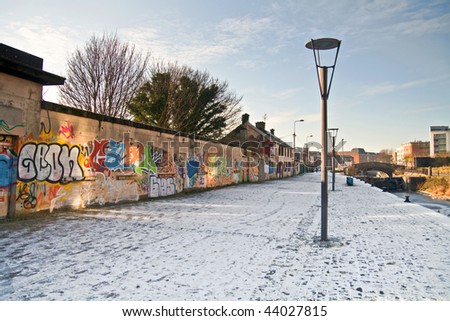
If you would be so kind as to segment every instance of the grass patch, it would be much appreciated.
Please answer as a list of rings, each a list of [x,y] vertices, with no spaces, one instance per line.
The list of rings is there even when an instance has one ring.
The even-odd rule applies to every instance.
[[[450,198],[450,178],[446,177],[430,177],[432,178],[427,178],[427,179],[424,184],[420,187],[420,191],[429,193],[436,197],[442,198],[442,197],[446,198]]]

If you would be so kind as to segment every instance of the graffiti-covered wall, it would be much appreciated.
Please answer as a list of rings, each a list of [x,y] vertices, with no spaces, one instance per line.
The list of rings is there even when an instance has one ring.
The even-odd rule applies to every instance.
[[[165,129],[122,120],[42,101],[43,86],[64,85],[64,78],[42,70],[43,59],[0,43],[0,63],[2,67],[0,73],[0,218],[12,217],[16,215],[63,208],[78,208],[173,195],[188,189],[216,187],[244,182],[250,182],[283,176],[284,171],[290,171],[282,159],[272,159],[259,152],[263,147],[259,140],[250,144],[255,149],[241,148],[244,144],[226,145],[197,137],[193,134],[179,133]]]
[[[18,137],[15,157],[17,182],[16,193],[16,213],[24,213],[68,207],[77,208],[172,195],[188,189],[214,187],[258,180],[258,165],[250,162],[239,147],[234,147],[192,137],[175,132],[102,116],[50,103],[43,102],[40,120],[40,131],[36,138],[31,132],[23,137]]]

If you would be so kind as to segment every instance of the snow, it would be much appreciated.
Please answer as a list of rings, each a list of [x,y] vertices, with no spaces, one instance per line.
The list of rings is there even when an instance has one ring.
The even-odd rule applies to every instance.
[[[58,216],[0,225],[0,300],[228,300],[450,300],[450,218],[413,203],[405,203],[399,198],[356,180],[354,186],[345,186],[345,177],[337,175],[336,191],[329,191],[329,242],[320,242],[320,174],[315,173],[286,179],[254,184],[238,185],[192,195],[166,198],[145,202],[65,213]]]

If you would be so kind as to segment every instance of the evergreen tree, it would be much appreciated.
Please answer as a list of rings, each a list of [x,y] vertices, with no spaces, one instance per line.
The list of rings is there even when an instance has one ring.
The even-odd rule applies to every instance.
[[[214,78],[207,72],[196,71],[189,67],[172,64],[157,63],[153,67],[150,79],[142,85],[133,99],[128,105],[128,111],[137,121],[189,133],[194,133],[201,136],[217,139],[221,138],[226,131],[237,124],[241,110],[240,103],[242,97],[237,97],[235,93],[228,91],[228,83]]]

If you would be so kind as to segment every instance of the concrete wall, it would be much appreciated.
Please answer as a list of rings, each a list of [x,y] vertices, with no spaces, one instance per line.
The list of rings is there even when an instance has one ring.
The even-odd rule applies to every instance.
[[[40,132],[36,136],[33,131],[29,131],[18,137],[15,148],[17,168],[17,183],[15,199],[15,214],[23,214],[46,210],[52,211],[61,208],[77,208],[172,195],[188,189],[214,187],[240,183],[258,181],[258,164],[252,164],[241,148],[228,146],[213,142],[180,135],[175,132],[144,126],[134,123],[85,112],[50,103],[43,103],[39,119]]]
[[[15,77],[4,73],[0,73],[0,133],[21,136],[27,133],[39,134],[39,128],[40,111],[42,92],[42,86],[34,82]]]

